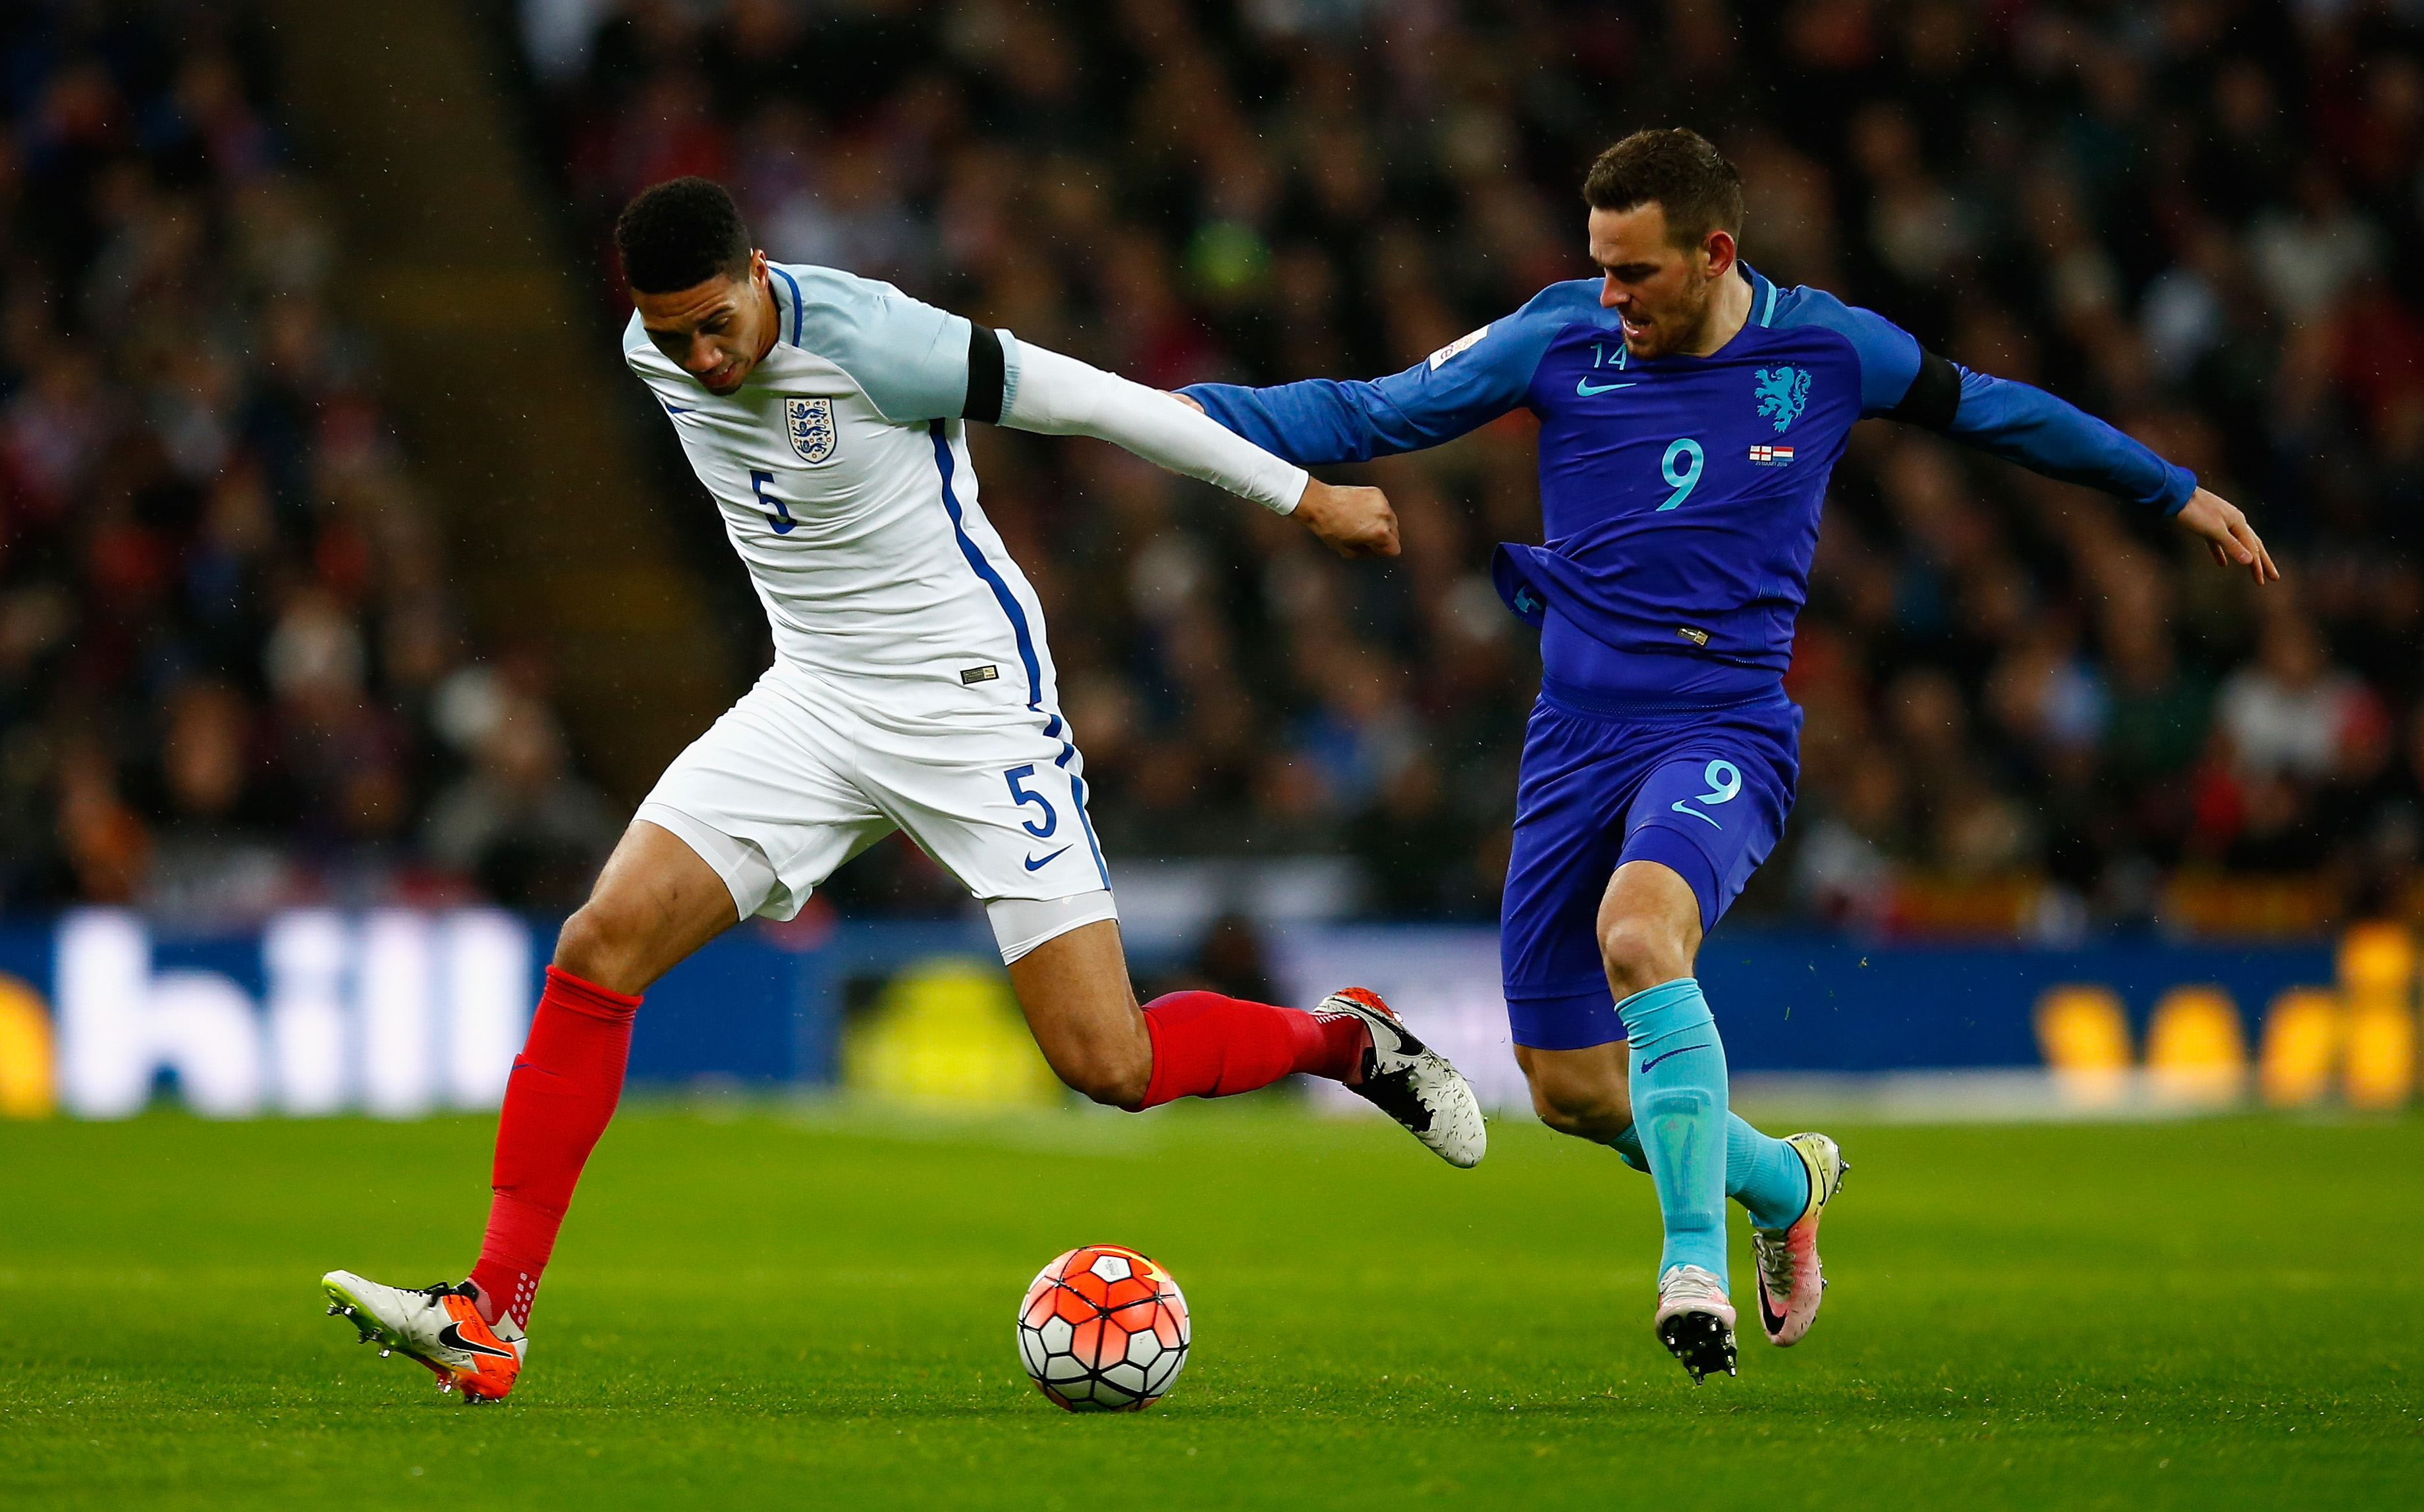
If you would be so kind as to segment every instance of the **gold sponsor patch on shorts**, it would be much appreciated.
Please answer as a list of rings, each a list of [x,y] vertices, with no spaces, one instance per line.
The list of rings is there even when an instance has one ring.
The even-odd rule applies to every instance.
[[[986,664],[964,669],[959,673],[963,685],[970,685],[997,679],[999,674],[997,664]]]
[[[1692,627],[1677,627],[1676,634],[1697,645],[1704,648],[1709,643],[1711,636],[1706,630]]]

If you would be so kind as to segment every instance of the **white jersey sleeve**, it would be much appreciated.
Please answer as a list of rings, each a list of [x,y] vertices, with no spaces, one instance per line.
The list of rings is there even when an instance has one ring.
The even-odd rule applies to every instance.
[[[1016,353],[1016,381],[1010,386],[1000,422],[1010,427],[1047,434],[1081,434],[1108,440],[1166,469],[1208,482],[1283,515],[1293,511],[1306,488],[1308,474],[1167,394],[1041,347],[1006,340],[1004,345]]]
[[[846,372],[883,416],[895,423],[966,418],[992,421],[996,413],[965,414],[970,390],[972,326],[966,319],[912,298],[891,285],[820,267],[770,264],[770,272],[788,297],[777,301],[786,327],[781,336],[791,345],[815,353]]]

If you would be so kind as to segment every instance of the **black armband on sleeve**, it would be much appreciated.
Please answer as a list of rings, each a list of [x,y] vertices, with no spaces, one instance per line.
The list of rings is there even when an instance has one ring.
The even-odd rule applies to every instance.
[[[1955,418],[1961,395],[1960,373],[1949,359],[1922,348],[1919,368],[1902,400],[1885,414],[1890,418],[1940,431],[1948,427]]]
[[[1005,356],[997,332],[972,321],[968,356],[968,381],[962,417],[965,420],[999,424],[1003,407],[1005,378]]]

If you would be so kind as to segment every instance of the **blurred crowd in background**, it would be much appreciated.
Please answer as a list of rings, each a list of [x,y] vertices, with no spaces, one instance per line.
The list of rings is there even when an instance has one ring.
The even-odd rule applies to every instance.
[[[1049,5],[999,0],[527,0],[522,12],[545,128],[597,263],[600,310],[616,309],[605,226],[630,191],[680,172],[731,183],[771,256],[843,266],[1153,384],[1377,375],[1410,364],[1556,280],[1586,276],[1578,181],[1595,152],[1632,128],[1681,122],[1715,139],[1746,174],[1749,263],[1877,309],[1965,365],[2045,385],[2140,436],[2251,512],[2288,576],[2260,596],[2145,513],[1880,422],[1862,426],[1836,478],[1789,688],[1808,709],[1800,808],[1746,910],[1911,926],[2072,931],[2097,920],[2301,928],[2336,915],[2414,909],[2423,788],[2424,320],[2411,293],[2423,249],[2424,91],[2416,6],[2349,0],[1264,0]],[[1517,416],[1442,452],[1369,468],[1404,515],[1406,558],[1386,568],[1328,561],[1299,530],[1083,443],[981,436],[984,502],[1042,592],[1107,844],[1128,852],[1345,848],[1362,858],[1373,911],[1403,917],[1491,917],[1507,849],[1516,752],[1538,658],[1485,580],[1492,542],[1538,535],[1530,423]]]
[[[772,256],[844,267],[1152,384],[1375,375],[1407,366],[1560,279],[1585,276],[1579,178],[1597,151],[1636,126],[1693,125],[1744,169],[1751,264],[1875,308],[1958,362],[2047,386],[2142,437],[2253,514],[2288,577],[2259,595],[2143,512],[1874,422],[1838,470],[1789,688],[1808,710],[1800,808],[1742,912],[1894,928],[2067,933],[2103,923],[2288,931],[2424,905],[2424,11],[2404,0],[523,0],[495,20],[523,42],[534,152],[551,171],[605,353],[625,312],[606,229],[629,193],[689,171],[731,183]],[[192,7],[58,4],[0,10],[0,884],[6,902],[485,896],[542,906],[571,900],[622,817],[568,761],[534,651],[472,645],[449,596],[440,528],[380,419],[375,356],[347,333],[330,225],[276,126],[273,82],[243,29],[198,27]],[[1492,918],[1538,654],[1486,581],[1493,542],[1539,537],[1531,422],[1519,414],[1438,452],[1354,470],[1397,501],[1407,554],[1387,565],[1332,561],[1296,526],[1090,443],[973,428],[986,507],[1043,596],[1105,843],[1118,856],[1344,854],[1373,916]],[[902,845],[860,864],[869,900],[951,907],[955,890]],[[683,517],[738,625],[756,620],[703,501]],[[672,501],[696,498],[669,434],[633,401]]]
[[[440,902],[476,896],[550,903],[582,887],[622,817],[571,773],[538,659],[513,647],[477,657],[449,593],[445,540],[382,419],[374,357],[348,329],[332,228],[263,102],[273,97],[259,37],[202,6],[0,5],[0,906],[30,910],[80,901],[142,903],[172,918],[252,917],[290,902]]]

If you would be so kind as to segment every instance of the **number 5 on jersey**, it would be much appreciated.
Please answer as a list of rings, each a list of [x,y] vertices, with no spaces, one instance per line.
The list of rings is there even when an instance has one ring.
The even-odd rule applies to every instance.
[[[777,534],[788,534],[799,522],[789,514],[787,503],[765,491],[774,480],[774,473],[752,470],[750,474],[752,489],[760,506],[773,506],[764,513],[768,523]]]

